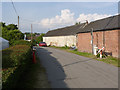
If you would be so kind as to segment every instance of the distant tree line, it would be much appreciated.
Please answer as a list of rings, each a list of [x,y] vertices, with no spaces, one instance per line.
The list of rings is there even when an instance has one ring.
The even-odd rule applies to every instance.
[[[0,26],[2,30],[2,37],[10,42],[10,44],[16,40],[19,40],[24,38],[24,34],[19,30],[18,29],[17,25],[13,24],[6,25],[5,23],[1,22],[0,21]]]

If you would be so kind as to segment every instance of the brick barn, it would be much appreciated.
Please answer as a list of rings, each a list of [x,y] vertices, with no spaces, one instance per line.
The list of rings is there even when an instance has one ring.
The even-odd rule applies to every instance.
[[[57,46],[61,47],[66,45],[67,46],[71,47],[72,46],[76,46],[77,40],[77,34],[79,31],[80,30],[84,28],[87,24],[87,22],[82,24],[76,25],[74,25],[62,28],[59,28],[55,30],[48,31],[43,38],[43,41],[47,43],[47,45],[56,46]]]
[[[120,26],[118,21],[120,21],[120,15],[116,15],[116,16],[109,17],[104,19],[99,19],[101,20],[94,21],[90,23],[85,27],[81,30],[80,31],[78,34],[77,39],[78,42],[77,43],[78,51],[85,52],[93,53],[92,52],[92,48],[91,39],[92,41],[91,31],[93,28],[93,46],[98,46],[96,47],[100,48],[104,47],[105,48],[105,52],[112,55],[114,57],[119,57],[120,59]]]

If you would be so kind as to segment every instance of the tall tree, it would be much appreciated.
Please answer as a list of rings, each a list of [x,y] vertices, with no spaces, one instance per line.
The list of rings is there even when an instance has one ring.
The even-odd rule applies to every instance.
[[[13,30],[18,29],[17,25],[13,24],[9,24],[8,26],[7,24],[7,29],[9,30]]]
[[[11,42],[9,43],[16,41],[14,40],[19,40],[24,38],[24,34],[19,30],[18,29],[17,25],[12,24],[6,25],[4,25],[6,24],[1,22],[0,25],[1,23],[2,29],[1,27],[2,31],[2,37],[9,41]]]

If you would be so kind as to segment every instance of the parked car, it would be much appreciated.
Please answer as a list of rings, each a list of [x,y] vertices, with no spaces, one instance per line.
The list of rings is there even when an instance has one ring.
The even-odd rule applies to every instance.
[[[47,47],[47,44],[45,42],[41,42],[40,41],[39,46],[42,46]]]

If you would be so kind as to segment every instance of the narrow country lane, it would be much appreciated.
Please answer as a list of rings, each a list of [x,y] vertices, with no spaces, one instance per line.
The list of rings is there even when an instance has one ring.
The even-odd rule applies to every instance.
[[[52,88],[118,88],[118,67],[113,66],[100,61],[92,60],[92,59],[81,56],[71,53],[61,50],[59,50],[54,48],[48,47],[37,47],[36,49],[38,56],[40,59],[43,65],[46,69],[47,75],[48,75],[48,79],[51,84]]]

